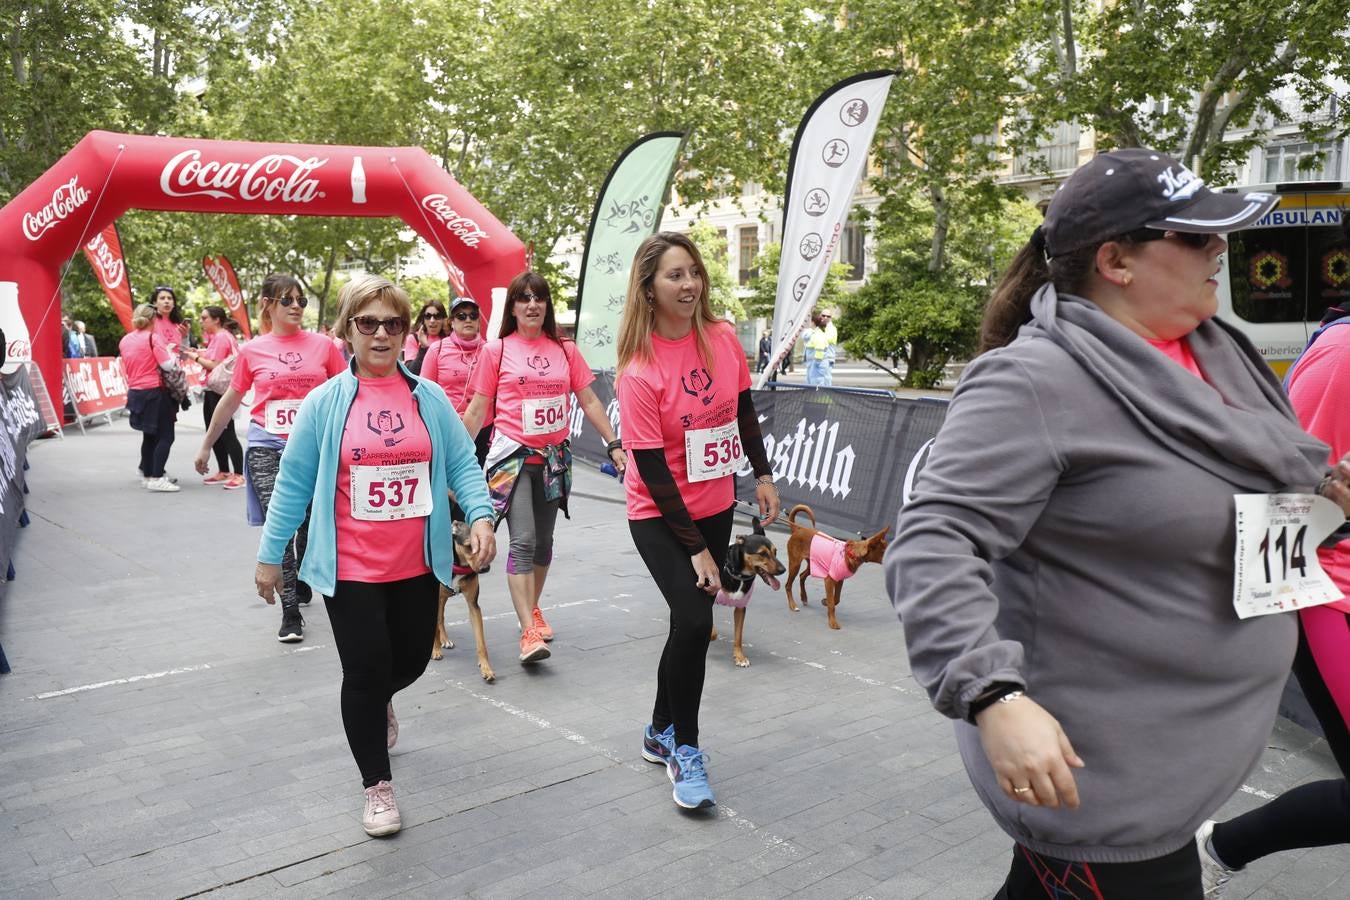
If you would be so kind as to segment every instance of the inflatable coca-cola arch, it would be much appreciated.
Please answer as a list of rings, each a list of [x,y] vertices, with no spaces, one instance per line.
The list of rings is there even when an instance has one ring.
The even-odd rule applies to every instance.
[[[53,397],[59,396],[61,377],[59,270],[83,245],[129,209],[219,213],[399,217],[462,272],[464,285],[489,318],[494,295],[526,266],[526,250],[522,243],[421,148],[360,147],[261,143],[133,135],[94,131],[0,210],[0,326],[6,330],[11,358],[36,360]]]

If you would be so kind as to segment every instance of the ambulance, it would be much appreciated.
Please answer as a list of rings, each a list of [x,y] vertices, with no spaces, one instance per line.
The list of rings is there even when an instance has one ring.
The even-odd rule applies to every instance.
[[[1221,189],[1227,192],[1245,193],[1255,191],[1277,194],[1281,198],[1277,206],[1251,228],[1224,236],[1228,243],[1224,270],[1219,277],[1219,317],[1243,331],[1254,343],[1266,361],[1281,378],[1304,347],[1328,307],[1350,303],[1350,242],[1341,224],[1350,213],[1350,182],[1294,182]]]

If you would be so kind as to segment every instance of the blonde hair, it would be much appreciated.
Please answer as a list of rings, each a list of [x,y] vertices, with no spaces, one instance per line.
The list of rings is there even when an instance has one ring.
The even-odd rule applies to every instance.
[[[340,289],[337,300],[338,308],[333,329],[334,336],[350,344],[349,320],[370,304],[383,300],[391,304],[404,324],[404,334],[408,333],[412,316],[412,306],[408,294],[401,288],[385,278],[368,274],[355,277]]]
[[[133,310],[132,321],[133,328],[137,330],[144,330],[150,327],[156,316],[156,310],[154,306],[148,303],[142,303]]]
[[[632,360],[649,363],[653,360],[651,340],[655,317],[651,293],[659,261],[668,250],[678,247],[685,250],[692,258],[700,276],[701,286],[693,323],[699,355],[705,366],[712,367],[712,355],[707,328],[724,322],[712,312],[710,301],[710,287],[706,268],[698,248],[690,238],[679,232],[659,232],[644,240],[637,249],[631,269],[627,294],[617,337],[617,371],[621,372]]]

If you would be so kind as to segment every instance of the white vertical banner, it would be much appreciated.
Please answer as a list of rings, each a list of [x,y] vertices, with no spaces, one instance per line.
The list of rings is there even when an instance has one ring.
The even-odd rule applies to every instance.
[[[821,292],[856,190],[866,168],[870,146],[896,72],[887,70],[859,74],[842,80],[821,94],[808,110],[799,127],[792,148],[783,203],[782,243],[772,330],[773,348],[769,365],[760,376],[758,385],[761,389],[795,342]]]

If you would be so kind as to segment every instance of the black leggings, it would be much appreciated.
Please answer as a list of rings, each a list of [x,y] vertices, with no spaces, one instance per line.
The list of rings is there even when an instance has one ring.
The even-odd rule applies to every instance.
[[[1343,777],[1300,785],[1287,791],[1268,803],[1236,818],[1216,825],[1211,837],[1212,846],[1220,861],[1230,868],[1238,869],[1268,854],[1290,849],[1324,846],[1350,842],[1350,786]],[[1301,625],[1293,669],[1308,702],[1323,729],[1326,740],[1344,776],[1350,776],[1350,733],[1319,671]]]
[[[1140,900],[1146,898],[1161,900],[1203,900],[1200,864],[1194,843],[1189,841],[1180,849],[1163,857],[1132,863],[1088,863],[1068,861],[1036,853],[1021,845],[1015,845],[1012,865],[1008,877],[994,900]]]
[[[243,449],[236,432],[232,418],[212,447],[219,472],[243,475]],[[212,417],[222,395],[206,389],[203,393],[203,410],[205,425],[209,429]]]
[[[386,707],[395,693],[417,681],[427,666],[435,633],[438,585],[434,575],[429,573],[412,578],[380,584],[338,580],[334,595],[324,599],[342,669],[341,707],[344,729],[365,788],[391,779],[386,733]]]
[[[697,587],[690,556],[662,517],[629,521],[633,541],[670,610],[670,630],[658,666],[656,695],[651,724],[657,733],[674,723],[676,745],[699,746],[699,711],[704,680],[706,656],[713,622],[713,597]],[[721,513],[694,521],[719,569],[724,565],[731,534],[734,506]]]
[[[282,561],[282,584],[280,593],[283,616],[289,611],[297,611],[299,602],[298,589],[298,568],[306,550],[308,529],[311,510],[307,508],[304,519],[291,540],[287,542]],[[247,450],[248,476],[265,518],[270,502],[283,451],[269,447],[251,446]]]
[[[143,433],[140,451],[140,470],[146,478],[158,478],[163,476],[171,447],[175,439],[175,421],[177,406],[167,392],[161,389],[161,395],[159,399],[157,420],[155,424],[156,433]]]

